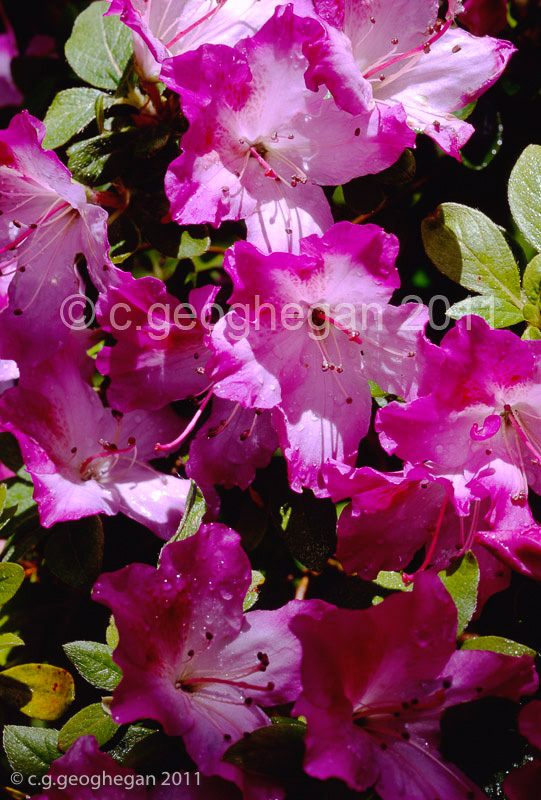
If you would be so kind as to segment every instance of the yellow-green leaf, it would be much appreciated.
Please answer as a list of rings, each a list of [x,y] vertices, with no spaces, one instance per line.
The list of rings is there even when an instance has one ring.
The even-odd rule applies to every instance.
[[[22,664],[0,672],[0,695],[8,702],[18,707],[21,712],[28,716],[43,720],[54,720],[61,716],[73,701],[74,697],[74,684],[72,676],[65,670],[46,664]]]

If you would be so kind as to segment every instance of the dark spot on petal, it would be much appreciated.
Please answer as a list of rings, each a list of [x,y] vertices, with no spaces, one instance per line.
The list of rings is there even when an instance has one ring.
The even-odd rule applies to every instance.
[[[360,132],[360,128],[356,128],[354,132],[355,137],[356,136],[359,136],[361,131]]]
[[[244,701],[245,705],[248,706],[252,705],[253,701],[253,698],[249,697],[246,697]]]
[[[210,632],[208,630],[205,634],[205,636],[208,641],[212,640],[213,636],[214,635]]]
[[[401,738],[406,741],[407,741],[410,739],[410,735],[407,731],[403,731],[401,734]]]
[[[443,681],[443,686],[445,689],[449,689],[451,686],[451,681],[447,679]]]
[[[232,738],[230,734],[224,734],[224,740],[227,741],[231,741]]]
[[[388,747],[386,743],[382,742],[381,744],[380,742],[380,749],[384,751],[387,750]]]

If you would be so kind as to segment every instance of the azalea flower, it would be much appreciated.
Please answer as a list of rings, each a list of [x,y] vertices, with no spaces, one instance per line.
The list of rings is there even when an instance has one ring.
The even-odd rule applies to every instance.
[[[270,411],[243,408],[240,404],[214,396],[210,416],[197,433],[190,446],[186,472],[201,488],[217,484],[230,488],[237,486],[244,490],[252,483],[257,468],[266,467],[278,446],[278,438],[272,423]]]
[[[451,1],[445,20],[438,18],[439,3],[435,0],[387,2],[379,0],[353,0],[348,3],[315,0],[316,11],[325,22],[327,35],[305,46],[304,51],[311,64],[306,76],[308,86],[316,91],[322,84],[328,87],[340,107],[356,115],[374,106],[389,109],[403,107],[407,115],[407,123],[414,131],[428,134],[448,153],[459,158],[459,151],[474,131],[473,127],[452,114],[473,101],[498,79],[516,48],[508,42],[487,37],[478,38],[458,28],[451,27],[455,15],[463,9],[461,3]]]
[[[45,125],[25,111],[12,118],[7,130],[0,132],[0,273],[8,283],[9,307],[0,314],[1,356],[30,364],[38,363],[66,342],[71,330],[61,316],[62,302],[71,295],[84,296],[82,281],[74,261],[79,252],[85,256],[90,277],[98,289],[102,290],[116,279],[119,272],[110,261],[107,234],[107,212],[98,206],[87,202],[83,187],[72,182],[70,173],[53,152],[42,149]]]
[[[64,755],[53,761],[47,774],[42,783],[48,787],[42,793],[32,796],[30,800],[111,800],[239,800],[240,794],[233,785],[217,778],[207,778],[196,773],[179,772],[184,781],[178,786],[172,783],[179,780],[176,775],[172,775],[159,785],[154,775],[138,775],[130,767],[122,767],[107,753],[100,751],[95,737],[90,734],[77,738]]]
[[[113,694],[112,711],[114,720],[120,724],[146,718],[160,721],[168,735],[182,736],[188,753],[204,774],[217,775],[242,783],[240,771],[220,760],[228,747],[246,733],[271,722],[262,707],[288,702],[298,697],[300,645],[288,629],[288,623],[301,607],[311,610],[311,601],[293,601],[275,611],[257,610],[243,614],[243,601],[251,581],[250,563],[240,545],[240,536],[221,524],[202,525],[198,534],[165,547],[158,569],[142,564],[132,564],[117,572],[101,576],[94,589],[94,599],[110,606],[121,638],[113,657],[123,672],[123,679]]]
[[[121,283],[109,289],[101,295],[96,306],[97,316],[103,330],[111,333],[118,340],[113,347],[105,347],[99,352],[96,363],[99,370],[112,380],[108,393],[108,400],[114,408],[124,411],[162,408],[171,401],[201,394],[210,385],[203,369],[210,354],[204,342],[209,326],[208,322],[212,304],[218,291],[218,287],[205,287],[190,291],[187,307],[167,292],[163,282],[153,277],[135,279],[128,273],[123,273]]]
[[[173,3],[168,0],[112,0],[107,14],[118,14],[126,25],[132,29],[136,61],[141,74],[148,80],[158,80],[162,62],[167,58],[194,50],[204,44],[222,44],[231,46],[243,38],[254,34],[273,13],[280,0],[183,0]],[[314,15],[313,7],[309,0],[295,0],[295,12],[302,16]]]
[[[358,469],[328,462],[323,471],[333,502],[351,496],[351,501],[341,512],[337,528],[337,557],[347,572],[358,573],[363,579],[374,580],[380,570],[405,570],[421,548],[425,548],[424,560],[413,575],[428,568],[437,571],[447,568],[451,562],[470,550],[474,553],[480,568],[477,609],[478,613],[492,594],[508,587],[510,578],[510,567],[534,578],[540,578],[538,556],[541,546],[541,528],[534,522],[529,509],[509,503],[497,519],[490,521],[490,500],[479,486],[479,496],[471,499],[469,511],[458,513],[454,497],[462,491],[460,476],[449,476],[425,466],[407,464],[401,472],[383,473],[368,467]],[[409,582],[413,576],[405,573],[403,578]]]
[[[175,532],[183,512],[190,482],[157,472],[148,462],[154,457],[154,445],[158,438],[171,436],[178,426],[178,418],[169,408],[158,412],[136,411],[123,415],[104,407],[98,395],[89,384],[93,363],[85,354],[80,342],[76,341],[21,376],[18,386],[7,390],[0,401],[0,426],[16,435],[27,469],[34,481],[34,498],[38,505],[42,525],[47,528],[59,521],[73,520],[99,513],[114,515],[120,511],[145,525],[165,539]]]
[[[301,255],[278,253],[264,255],[249,243],[239,242],[227,252],[223,266],[233,279],[232,309],[213,328],[209,342],[215,354],[208,365],[208,372],[214,382],[213,393],[249,408],[272,409],[280,444],[288,463],[291,486],[297,492],[305,486],[326,497],[327,493],[320,469],[328,458],[353,465],[359,445],[369,426],[371,407],[370,378],[388,391],[403,396],[416,396],[429,362],[436,367],[440,353],[424,339],[425,308],[411,305],[392,307],[387,304],[399,282],[394,263],[398,248],[397,238],[374,225],[356,226],[346,222],[334,225],[323,237],[311,236],[300,241]]]
[[[443,760],[438,750],[440,718],[446,708],[478,698],[493,695],[518,701],[521,695],[534,693],[539,683],[531,656],[514,657],[488,651],[456,650],[457,615],[454,603],[437,576],[424,572],[416,578],[413,591],[394,594],[378,605],[366,610],[347,610],[330,607],[317,618],[300,614],[289,624],[302,643],[303,651],[301,671],[303,690],[292,712],[307,718],[305,770],[318,779],[341,778],[353,789],[361,791],[373,786],[382,800],[395,800],[398,796],[425,800],[486,800],[485,794],[453,765]]]
[[[541,493],[541,420],[538,407],[541,399],[540,360],[540,343],[523,341],[511,331],[491,329],[483,319],[473,316],[464,318],[442,339],[441,348],[446,359],[432,393],[404,404],[394,402],[378,412],[376,426],[385,449],[407,460],[433,462],[448,471],[459,472],[464,475],[466,484],[473,480],[492,495],[492,516],[496,517],[509,501],[524,507],[527,503],[528,485],[537,493]]]
[[[316,94],[306,89],[303,75],[309,64],[302,53],[306,43],[321,35],[321,25],[313,19],[296,17],[289,5],[278,10],[254,37],[240,41],[234,49],[208,44],[197,51],[165,61],[162,73],[163,82],[180,94],[183,110],[191,125],[182,139],[182,153],[170,166],[165,179],[166,192],[171,203],[171,217],[181,224],[209,222],[216,227],[224,220],[246,220],[249,240],[263,250],[297,251],[299,238],[311,233],[322,233],[333,223],[330,209],[321,186],[345,183],[357,176],[378,172],[391,165],[415,138],[406,126],[402,111],[380,108],[355,116],[340,111],[323,89]]]

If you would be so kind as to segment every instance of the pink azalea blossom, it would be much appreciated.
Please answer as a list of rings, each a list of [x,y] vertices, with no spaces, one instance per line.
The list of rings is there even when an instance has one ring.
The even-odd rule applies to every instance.
[[[80,343],[76,342],[58,352],[48,360],[23,373],[17,387],[6,390],[0,402],[0,426],[17,437],[26,466],[34,481],[34,497],[38,505],[42,525],[48,527],[59,521],[72,520],[98,513],[113,515],[120,511],[145,525],[165,539],[175,532],[182,515],[190,481],[159,473],[147,463],[154,457],[154,444],[159,438],[172,436],[178,428],[178,418],[169,408],[159,412],[137,411],[122,415],[104,407],[98,395],[88,383],[93,362],[84,356]]]
[[[405,397],[416,396],[429,360],[436,367],[440,352],[426,342],[422,332],[426,319],[425,309],[410,305],[392,307],[387,304],[399,282],[394,263],[398,248],[397,238],[374,225],[356,226],[345,222],[334,225],[323,237],[311,236],[300,241],[300,256],[278,253],[264,255],[249,243],[239,242],[228,253],[223,264],[233,279],[232,309],[216,324],[211,335],[211,348],[216,352],[208,366],[216,395],[241,403],[245,408],[272,409],[281,447],[288,462],[291,485],[298,492],[305,485],[324,497],[327,493],[321,473],[322,464],[329,459],[354,464],[360,439],[366,434],[370,420],[371,398],[368,378],[375,381],[386,390]]]
[[[376,606],[365,610],[345,610],[331,607],[317,619],[301,614],[290,624],[303,646],[301,673],[303,690],[293,712],[307,718],[305,770],[318,779],[341,778],[353,789],[361,791],[373,786],[382,800],[406,797],[418,800],[486,800],[485,794],[453,765],[443,760],[438,750],[440,719],[444,709],[481,697],[493,695],[518,701],[521,695],[533,693],[539,685],[532,657],[514,657],[488,651],[456,650],[457,613],[453,601],[437,577],[430,573],[424,573],[415,580],[414,591],[395,594]]]
[[[43,783],[48,787],[39,795],[32,795],[31,800],[107,800],[239,800],[240,795],[235,786],[217,778],[207,778],[194,772],[190,774],[182,772],[183,783],[178,787],[171,782],[177,778],[171,775],[165,783],[159,784],[153,775],[138,775],[130,768],[121,766],[108,754],[101,751],[94,736],[86,735],[78,738],[63,756],[53,761]]]
[[[18,106],[22,103],[23,97],[14,82],[11,71],[11,63],[14,58],[19,55],[18,50],[17,43],[14,32],[0,2],[0,19],[3,23],[6,30],[0,36],[0,107],[11,106]]]
[[[12,119],[7,130],[0,133],[0,274],[9,280],[9,306],[0,316],[1,355],[31,364],[40,361],[65,342],[70,332],[67,322],[71,319],[69,313],[62,319],[62,302],[71,295],[83,295],[81,278],[75,265],[77,253],[85,254],[89,275],[98,289],[102,290],[120,274],[110,262],[107,234],[107,214],[105,210],[87,202],[83,187],[72,182],[70,173],[54,153],[43,149],[44,124],[24,111]]]
[[[100,751],[95,737],[88,735],[78,738],[64,755],[53,761],[48,772],[46,785],[51,785],[41,793],[32,796],[31,800],[94,800],[98,797],[102,800],[147,800],[148,795],[144,783],[144,779],[129,768],[122,767],[109,755]]]
[[[162,79],[179,94],[191,127],[182,139],[182,153],[170,166],[165,182],[173,219],[182,224],[209,222],[216,227],[224,220],[247,220],[248,240],[265,250],[297,251],[299,238],[311,233],[321,233],[332,224],[330,209],[321,186],[341,184],[366,173],[376,173],[394,163],[405,147],[413,144],[414,136],[406,126],[403,113],[380,108],[354,117],[339,110],[323,89],[315,94],[305,88],[304,73],[308,64],[301,51],[308,42],[321,35],[321,25],[313,19],[295,17],[290,5],[278,10],[254,37],[241,41],[232,49],[217,45],[202,46],[198,51],[165,61]]]
[[[427,133],[448,153],[459,158],[459,150],[473,133],[474,127],[452,115],[474,100],[498,79],[515,49],[509,42],[488,38],[478,38],[460,29],[451,27],[453,16],[462,9],[461,3],[451,3],[445,20],[438,20],[438,0],[401,0],[394,2],[379,0],[315,0],[316,10],[326,23],[327,35],[312,43],[307,43],[304,50],[310,62],[306,85],[315,90],[323,84],[329,88],[339,106],[355,115],[374,106],[387,109],[405,108],[408,124],[414,131]]]
[[[0,397],[6,389],[11,388],[19,377],[19,370],[16,363],[12,360],[8,360],[0,359]]]
[[[168,293],[162,281],[151,277],[135,279],[128,273],[123,273],[121,284],[110,288],[100,296],[97,305],[97,316],[102,328],[114,335],[118,342],[112,347],[104,347],[98,355],[97,364],[99,370],[113,381],[108,391],[108,400],[114,408],[124,411],[162,408],[170,402],[202,393],[210,382],[203,372],[210,353],[203,341],[209,329],[208,320],[212,304],[218,291],[218,287],[205,287],[191,291],[187,307]]]
[[[541,760],[537,757],[507,775],[503,784],[505,795],[508,800],[538,800],[541,794]],[[538,754],[541,749],[541,701],[535,700],[523,707],[519,715],[519,731],[528,741]]]
[[[188,753],[204,774],[219,775],[243,785],[239,769],[220,761],[226,750],[245,733],[270,723],[262,708],[290,701],[298,697],[300,645],[288,629],[288,623],[301,608],[310,611],[311,601],[293,601],[275,611],[257,610],[243,614],[243,601],[251,581],[250,563],[240,545],[240,536],[223,525],[203,525],[196,535],[166,546],[158,569],[142,564],[132,564],[117,572],[101,576],[94,590],[94,598],[112,609],[121,639],[113,657],[123,671],[123,679],[113,694],[112,713],[115,721],[122,724],[145,718],[159,720],[168,735],[182,736]]]
[[[198,432],[190,446],[189,459],[186,465],[186,473],[201,487],[209,487],[217,484],[230,488],[237,486],[244,490],[252,483],[257,468],[266,467],[278,446],[278,437],[272,424],[270,412],[244,408],[239,404],[215,396],[213,400],[211,413],[208,419]]]
[[[403,471],[395,473],[382,473],[370,468],[353,469],[341,464],[328,464],[323,469],[333,502],[351,496],[351,501],[340,514],[337,530],[337,557],[348,572],[356,573],[368,580],[374,579],[380,570],[404,570],[419,550],[425,547],[425,559],[417,571],[427,568],[439,571],[466,552],[472,550],[480,566],[477,612],[493,593],[507,588],[510,578],[510,566],[532,577],[541,577],[535,557],[510,559],[506,551],[509,540],[516,541],[529,529],[537,548],[541,548],[541,529],[534,522],[528,509],[510,504],[504,517],[491,523],[484,517],[489,515],[490,503],[480,490],[480,498],[472,499],[468,514],[459,514],[454,503],[455,491],[461,492],[460,477],[432,473],[428,467],[407,465]]]
[[[273,13],[280,0],[190,0],[183,0],[173,3],[168,0],[112,0],[108,14],[119,14],[123,22],[132,29],[136,60],[141,73],[147,80],[156,80],[159,76],[162,62],[167,58],[194,50],[204,44],[222,44],[232,46],[242,38],[254,35]],[[295,12],[301,16],[314,16],[312,4],[307,0],[295,0]]]
[[[443,338],[441,346],[445,359],[440,375],[431,394],[404,404],[394,402],[378,412],[376,427],[380,432],[383,447],[407,460],[435,462],[447,471],[462,472],[466,482],[474,481],[492,495],[492,516],[497,516],[510,500],[517,505],[526,506],[528,485],[537,493],[541,493],[541,420],[539,406],[541,396],[540,361],[540,343],[523,341],[511,331],[491,329],[483,319],[474,316],[464,318]]]

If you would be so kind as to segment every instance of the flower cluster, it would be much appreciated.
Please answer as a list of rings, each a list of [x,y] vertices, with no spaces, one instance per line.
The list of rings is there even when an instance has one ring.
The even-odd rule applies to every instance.
[[[457,114],[497,81],[515,48],[509,42],[470,33],[459,25],[462,3],[451,0],[442,19],[436,0],[297,0],[282,6],[274,0],[111,0],[103,20],[129,28],[135,57],[128,96],[140,135],[174,117],[182,138],[164,167],[162,187],[169,204],[163,226],[240,224],[244,235],[224,249],[223,272],[189,275],[189,326],[170,318],[183,290],[152,275],[134,277],[110,251],[109,232],[130,202],[130,189],[105,179],[86,191],[54,152],[43,145],[47,126],[23,110],[0,135],[0,429],[17,439],[43,526],[122,512],[166,541],[157,567],[137,562],[100,575],[92,597],[112,611],[119,638],[113,657],[123,676],[104,706],[119,727],[150,720],[166,737],[181,737],[186,754],[205,780],[200,789],[134,781],[135,772],[100,750],[92,736],[81,736],[53,766],[38,798],[235,798],[279,800],[284,786],[243,763],[235,747],[283,717],[306,729],[303,770],[315,779],[339,778],[356,792],[373,788],[383,800],[465,800],[486,797],[479,787],[440,753],[440,722],[447,708],[488,696],[518,701],[538,688],[532,656],[457,647],[457,608],[437,573],[474,554],[480,569],[476,614],[490,596],[508,586],[512,570],[541,580],[541,530],[528,505],[528,491],[541,495],[541,341],[524,341],[511,331],[493,330],[481,317],[465,316],[436,346],[424,335],[429,311],[412,303],[391,303],[399,286],[397,237],[377,225],[334,220],[326,189],[387,170],[424,133],[457,160],[474,127]],[[400,591],[368,608],[346,608],[303,595],[265,610],[244,610],[253,572],[239,535],[220,522],[224,489],[248,490],[255,506],[265,506],[253,480],[274,458],[285,460],[289,489],[324,504],[347,501],[338,521],[336,558],[345,572],[375,582],[382,571],[403,571]],[[358,452],[371,428],[374,390],[387,399],[374,418],[382,453],[397,456],[395,473],[364,466]],[[96,321],[66,326],[65,303],[75,300],[84,311],[87,299],[96,300]],[[188,532],[195,481],[206,501],[205,525]],[[84,775],[119,778],[115,785],[76,782]],[[507,779],[518,798],[522,776]]]

